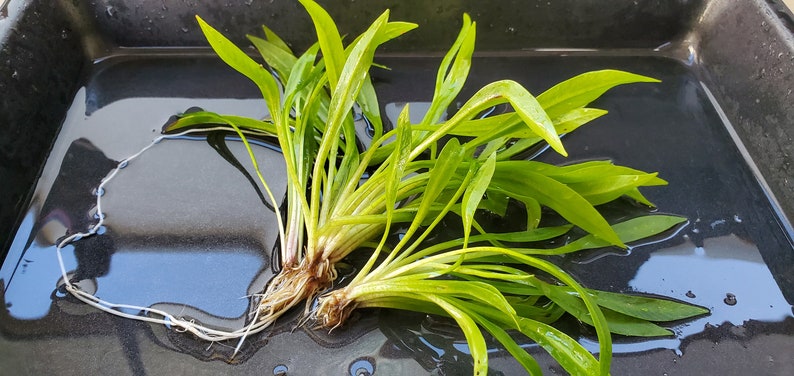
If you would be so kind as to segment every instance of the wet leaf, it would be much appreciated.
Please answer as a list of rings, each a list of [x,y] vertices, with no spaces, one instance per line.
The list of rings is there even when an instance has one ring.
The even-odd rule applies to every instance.
[[[521,168],[514,164],[497,164],[490,189],[495,190],[521,201],[528,198],[553,209],[567,220],[610,244],[623,246],[623,243],[608,223],[601,215],[587,200],[564,184],[543,175]]]
[[[538,101],[551,118],[555,118],[577,108],[585,106],[599,97],[608,90],[618,85],[622,84],[644,82],[660,82],[659,80],[627,72],[612,70],[601,70],[584,73],[559,83],[538,96]]]
[[[468,245],[469,236],[475,211],[479,206],[481,200],[486,191],[494,172],[496,158],[496,154],[491,154],[483,163],[477,171],[473,179],[466,188],[463,198],[462,205],[462,213],[464,236],[464,248]]]
[[[277,120],[278,112],[279,96],[280,95],[276,81],[270,73],[263,67],[257,63],[220,33],[209,25],[202,19],[196,15],[198,23],[208,42],[219,57],[231,67],[247,77],[255,83],[260,89],[269,109],[271,109],[271,115]]]

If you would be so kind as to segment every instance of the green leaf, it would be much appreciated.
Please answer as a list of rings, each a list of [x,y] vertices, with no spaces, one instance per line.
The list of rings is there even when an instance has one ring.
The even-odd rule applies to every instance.
[[[514,328],[534,341],[550,354],[566,371],[572,375],[588,376],[601,374],[606,375],[598,360],[577,341],[554,327],[539,321],[524,317],[519,317],[514,321],[510,318],[505,317],[504,313],[498,311],[491,307],[468,304],[467,308],[504,326]]]
[[[488,371],[488,353],[484,338],[479,328],[472,318],[468,315],[456,305],[452,303],[449,299],[438,296],[425,294],[426,299],[436,304],[447,312],[448,315],[453,318],[462,330],[466,338],[470,352],[474,361],[474,376],[485,376]]]
[[[602,311],[608,323],[608,328],[612,333],[630,336],[652,337],[659,336],[668,336],[674,334],[669,330],[658,326],[646,320],[640,319],[626,315],[607,309],[603,309]],[[590,325],[594,324],[587,308],[576,294],[569,293],[569,291],[550,284],[542,284],[542,288],[546,296],[562,307],[567,312],[575,317],[579,320]]]
[[[644,320],[660,322],[672,321],[686,319],[707,314],[711,312],[706,308],[690,304],[679,302],[673,300],[646,296],[631,295],[595,290],[588,290],[599,305],[622,314]],[[569,294],[574,292],[566,287],[561,287],[561,290],[568,290]]]
[[[619,175],[596,178],[585,182],[571,183],[567,186],[576,191],[586,199],[593,205],[600,205],[614,200],[628,192],[638,187],[647,185],[656,179],[657,173],[652,174],[636,175]]]
[[[438,70],[433,98],[430,106],[423,119],[421,124],[433,124],[437,122],[462,89],[469,73],[476,36],[476,23],[472,22],[468,14],[464,13],[461,29],[454,43],[442,60]]]
[[[519,325],[517,329],[523,334],[532,339],[552,356],[566,371],[572,375],[590,376],[593,375],[606,375],[598,360],[578,342],[566,334],[550,325],[538,321],[525,318],[518,318]]]
[[[483,198],[480,203],[480,208],[487,210],[501,217],[505,217],[510,200],[509,196],[500,193],[495,191],[487,193]]]
[[[391,170],[387,178],[385,189],[386,195],[386,205],[387,213],[391,212],[397,203],[397,190],[402,179],[405,174],[406,168],[409,161],[408,157],[412,143],[410,124],[410,110],[407,104],[401,112],[397,121],[397,128],[396,144],[398,147],[392,155],[389,166]]]
[[[421,123],[426,125],[438,122],[457,95],[462,89],[469,72],[476,34],[476,28],[468,15],[464,14],[462,27],[455,41],[443,59],[439,67],[432,101]],[[391,144],[381,146],[370,163],[378,163],[386,159],[393,148]],[[414,138],[417,146],[426,135],[426,131]],[[426,143],[422,150],[435,147],[434,140]],[[415,153],[412,158],[416,157]]]
[[[277,131],[272,123],[251,118],[232,115],[220,115],[215,113],[204,111],[199,111],[185,114],[181,116],[175,121],[166,125],[162,132],[171,133],[196,126],[205,125],[214,125],[225,126],[230,122],[235,124],[242,129],[260,132],[275,136]]]
[[[398,37],[418,27],[419,26],[415,23],[396,21],[389,21],[384,27],[381,33],[378,38],[377,43],[380,44],[385,43],[385,42]]]
[[[248,38],[259,52],[267,64],[271,66],[277,72],[283,83],[287,81],[290,76],[292,68],[296,65],[297,59],[295,56],[270,42],[252,35],[247,35]]]
[[[513,308],[496,288],[486,283],[467,281],[453,280],[417,279],[410,274],[406,277],[396,277],[357,286],[351,296],[363,300],[374,297],[388,296],[393,293],[400,292],[407,293],[455,297],[470,300],[476,300],[481,304],[485,304],[510,314],[514,313]]]
[[[530,375],[542,376],[543,372],[535,359],[529,354],[503,329],[498,325],[490,321],[483,316],[476,313],[472,310],[466,309],[464,305],[459,303],[457,306],[465,313],[471,317],[476,323],[488,331],[494,338],[500,342],[503,346],[518,362]]]
[[[388,11],[386,11],[368,28],[352,49],[350,54],[344,64],[337,84],[334,88],[329,107],[328,119],[314,164],[311,206],[315,216],[319,219],[320,223],[327,221],[333,203],[337,201],[341,186],[346,183],[345,174],[340,175],[340,180],[336,178],[336,163],[328,163],[326,179],[333,184],[326,184],[323,189],[319,188],[323,179],[318,179],[327,161],[335,161],[340,140],[340,130],[346,140],[353,140],[355,136],[350,111],[370,67],[376,46],[375,37],[388,19]],[[355,144],[351,142],[346,145],[349,149],[344,153],[342,163],[339,171],[344,172],[357,170],[350,165],[352,158],[358,158],[358,153],[354,151]],[[321,191],[324,203],[320,201]]]
[[[279,123],[279,95],[278,84],[271,74],[263,67],[257,63],[220,33],[209,25],[200,17],[196,16],[198,23],[208,42],[219,57],[232,68],[244,75],[254,82],[259,88],[276,123]]]
[[[295,117],[302,117],[304,108],[300,103],[293,103],[295,97],[306,89],[312,90],[309,86],[312,82],[313,64],[318,51],[318,46],[314,45],[305,52],[301,57],[296,60],[290,69],[290,73],[286,82],[284,89],[284,111],[289,111],[294,108],[295,113]],[[311,104],[303,103],[309,109],[311,108]],[[308,101],[309,97],[308,93],[304,99]],[[284,118],[288,117],[290,113],[285,113]]]
[[[315,2],[311,0],[299,0],[306,9],[313,21],[316,31],[319,43],[322,50],[331,90],[335,91],[345,63],[345,55],[341,37],[335,23],[328,13],[319,5]]]
[[[441,125],[433,132],[414,150],[417,155],[426,149],[434,142],[452,131],[460,124],[471,119],[482,111],[496,105],[503,103],[509,103],[514,109],[526,126],[549,143],[551,147],[563,156],[567,155],[550,119],[537,101],[523,86],[512,80],[504,80],[491,83],[485,86],[472,96],[451,119]]]
[[[419,210],[417,214],[417,218],[424,218],[430,211],[430,207],[447,187],[449,183],[456,174],[457,169],[461,164],[464,158],[464,151],[457,139],[453,138],[447,142],[438,157],[433,168],[429,171],[430,175],[422,199]]]
[[[559,167],[539,162],[532,162],[531,167],[537,171],[542,170],[544,174],[557,180],[564,183],[578,183],[590,181],[607,176],[633,175],[640,176],[649,175],[646,172],[623,166],[614,165],[611,161],[591,161]],[[659,177],[650,180],[646,185],[665,185],[668,183]]]
[[[583,125],[606,114],[607,111],[598,109],[586,108],[577,108],[559,117],[552,120],[557,134],[560,135],[574,131]],[[521,138],[505,150],[500,152],[498,160],[507,160],[544,140],[541,137],[527,132],[519,133],[515,132],[513,137]],[[521,127],[511,126],[511,129],[517,129],[520,131]]]
[[[584,73],[562,82],[554,86],[537,97],[538,101],[552,119],[562,115],[569,111],[586,105],[595,100],[608,90],[620,84],[647,82],[655,83],[660,81],[655,79],[627,72],[614,70],[602,70]]]
[[[277,47],[290,54],[290,55],[294,55],[292,51],[289,47],[286,42],[285,42],[275,33],[270,29],[264,25],[262,27],[267,40]]]
[[[555,180],[527,169],[519,168],[520,164],[497,163],[490,189],[499,191],[509,196],[524,201],[527,197],[536,200],[542,205],[552,208],[565,219],[611,244],[625,246],[612,228],[595,208],[580,195],[565,185]]]
[[[646,215],[611,225],[615,232],[622,242],[627,243],[647,238],[667,230],[678,224],[685,222],[687,219],[682,217],[669,215]],[[587,235],[559,248],[557,252],[551,252],[554,254],[560,254],[589,249],[605,247],[612,244],[592,235]]]
[[[463,198],[462,205],[462,213],[464,236],[464,248],[467,247],[474,214],[491,180],[495,168],[496,154],[491,154],[480,167],[477,171],[473,179],[466,188]]]

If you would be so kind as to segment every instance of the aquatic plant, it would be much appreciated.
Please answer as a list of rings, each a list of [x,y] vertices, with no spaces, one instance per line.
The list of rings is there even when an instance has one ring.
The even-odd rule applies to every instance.
[[[393,130],[383,130],[376,93],[369,74],[377,47],[417,26],[410,23],[390,21],[388,9],[347,46],[327,12],[311,0],[301,0],[317,30],[318,41],[298,56],[270,29],[263,27],[265,38],[248,36],[268,66],[261,65],[200,18],[196,18],[211,47],[223,61],[258,85],[270,115],[262,120],[202,111],[186,114],[165,128],[165,132],[193,131],[208,126],[227,129],[239,135],[273,207],[279,224],[280,270],[259,297],[257,312],[247,329],[227,333],[182,322],[163,312],[153,312],[205,339],[243,338],[267,327],[292,308],[304,304],[305,315],[332,329],[343,324],[354,308],[375,307],[406,309],[450,316],[461,326],[469,342],[477,375],[487,371],[487,356],[480,327],[491,333],[531,373],[540,372],[536,363],[505,331],[515,329],[539,343],[572,374],[608,373],[611,352],[609,332],[647,336],[670,334],[649,321],[670,321],[705,313],[704,309],[666,300],[587,290],[561,269],[542,257],[598,247],[618,246],[662,232],[685,220],[676,216],[646,215],[611,225],[595,207],[625,196],[651,206],[638,187],[667,184],[654,173],[647,173],[601,160],[561,166],[513,158],[542,143],[567,156],[560,137],[607,112],[585,106],[616,85],[657,80],[615,69],[585,73],[564,81],[536,97],[515,81],[501,80],[482,87],[447,120],[442,115],[461,91],[469,73],[477,26],[464,14],[461,30],[439,67],[432,101],[420,124],[410,123],[410,107],[405,105]],[[247,139],[258,136],[275,137],[283,154],[287,172],[286,212],[282,213]],[[519,202],[528,218],[526,230],[509,233],[489,233],[475,220],[478,210],[503,216],[509,202]],[[567,335],[549,325],[566,312],[595,327],[601,348],[599,361]],[[355,250],[371,249],[371,256],[348,285],[329,292],[337,276],[336,264]],[[430,246],[424,242],[436,227],[448,215],[460,216],[464,230],[459,239]],[[374,135],[368,148],[359,147],[352,110],[356,102],[372,126]],[[558,248],[522,248],[515,245],[561,237],[575,227],[589,234]],[[543,207],[550,209],[569,224],[540,228]],[[503,114],[482,118],[481,113],[503,103],[511,109]],[[387,241],[399,224],[407,226],[396,245]],[[310,312],[311,302],[320,295],[316,311]]]

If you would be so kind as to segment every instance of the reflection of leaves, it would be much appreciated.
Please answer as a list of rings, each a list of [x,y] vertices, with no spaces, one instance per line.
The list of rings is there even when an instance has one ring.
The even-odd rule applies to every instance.
[[[388,338],[378,353],[382,356],[393,359],[412,358],[424,369],[432,375],[464,375],[473,373],[473,365],[471,355],[458,350],[459,345],[466,344],[466,339],[458,326],[450,319],[433,315],[427,315],[407,311],[381,310],[379,317],[379,329]],[[486,336],[486,341],[489,350],[500,350],[497,344],[490,336]],[[503,375],[503,373],[490,367],[487,375]]]
[[[378,317],[377,310],[362,310],[355,312],[350,324],[339,327],[330,332],[326,328],[313,329],[300,326],[307,335],[313,341],[321,346],[329,348],[338,348],[351,345],[368,333],[376,329],[378,325]]]
[[[207,142],[220,156],[239,171],[253,187],[261,201],[270,211],[275,212],[273,205],[268,202],[259,186],[257,182],[249,172],[231,151],[228,146],[226,140],[227,132],[214,131],[207,134]]]

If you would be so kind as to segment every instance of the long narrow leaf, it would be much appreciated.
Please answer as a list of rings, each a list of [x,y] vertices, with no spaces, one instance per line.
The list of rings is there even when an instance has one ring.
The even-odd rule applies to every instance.
[[[538,101],[552,119],[564,114],[569,111],[586,105],[598,98],[608,90],[615,86],[622,84],[642,82],[660,82],[659,80],[627,72],[612,70],[602,70],[584,73],[562,82],[554,86],[538,96]]]
[[[299,0],[306,9],[314,23],[319,43],[324,56],[325,64],[331,89],[335,91],[345,63],[345,55],[341,37],[335,23],[330,16],[322,7],[312,0]]]
[[[619,238],[613,229],[601,215],[590,203],[577,193],[565,185],[543,175],[525,169],[513,168],[501,168],[505,166],[497,164],[492,183],[491,188],[518,199],[528,197],[538,201],[542,205],[550,207],[570,222],[578,226],[613,245],[625,246]]]
[[[221,59],[234,69],[247,77],[255,83],[259,88],[276,123],[279,122],[278,104],[280,95],[276,81],[270,73],[263,67],[252,59],[220,33],[209,25],[200,17],[196,16],[198,23],[208,42]]]
[[[479,206],[480,201],[485,193],[493,175],[495,167],[496,155],[492,153],[480,167],[464,193],[462,204],[462,213],[464,236],[464,248],[467,247],[471,230],[472,223],[475,211]]]
[[[488,356],[487,347],[483,336],[474,320],[457,306],[451,303],[448,299],[433,295],[423,294],[428,300],[436,304],[447,312],[449,316],[454,319],[462,330],[468,343],[469,349],[474,361],[474,376],[486,376],[488,369]]]

